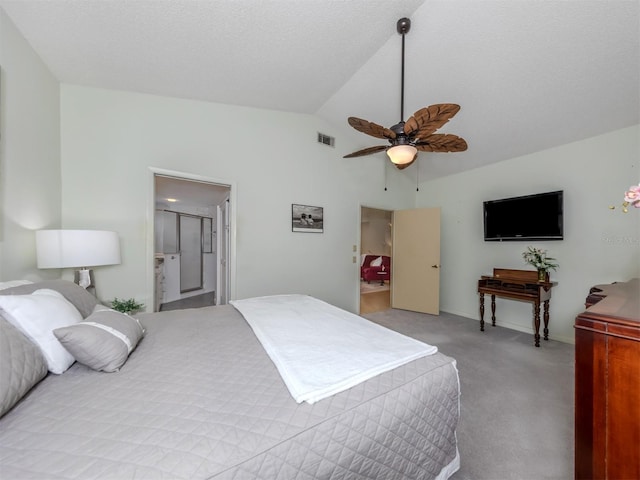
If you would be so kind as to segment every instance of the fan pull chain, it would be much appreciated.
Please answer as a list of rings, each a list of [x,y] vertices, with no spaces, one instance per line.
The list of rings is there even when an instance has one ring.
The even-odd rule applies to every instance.
[[[418,160],[416,163],[416,191],[419,191],[419,167],[420,163]]]
[[[388,170],[387,161],[385,160],[383,164],[384,166],[384,190],[386,193],[387,189],[387,174]]]

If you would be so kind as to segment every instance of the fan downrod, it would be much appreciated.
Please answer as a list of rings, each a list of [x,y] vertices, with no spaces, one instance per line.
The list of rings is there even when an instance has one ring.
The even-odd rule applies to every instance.
[[[403,122],[404,116],[404,81],[405,59],[405,34],[409,31],[411,26],[411,22],[409,18],[404,17],[397,21],[397,30],[399,34],[401,34],[402,38],[401,59],[402,57],[401,70],[401,90],[400,94],[401,98],[400,107],[400,121]]]
[[[402,18],[397,21],[397,32],[402,35],[403,35],[409,32],[411,26],[411,22],[409,18]]]

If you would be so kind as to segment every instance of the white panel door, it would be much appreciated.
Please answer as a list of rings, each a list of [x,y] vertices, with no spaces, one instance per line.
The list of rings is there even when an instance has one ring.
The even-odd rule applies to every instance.
[[[222,206],[217,206],[217,230],[216,241],[218,257],[216,300],[216,305],[223,305],[228,303],[229,299],[230,275],[229,267],[230,249],[230,203],[227,199]]]

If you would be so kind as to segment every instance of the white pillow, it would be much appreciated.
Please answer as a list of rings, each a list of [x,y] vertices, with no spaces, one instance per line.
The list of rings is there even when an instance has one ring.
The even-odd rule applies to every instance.
[[[39,289],[28,295],[0,295],[0,310],[5,318],[35,343],[41,350],[47,362],[48,370],[53,373],[60,374],[67,370],[75,361],[74,357],[63,347],[53,334],[54,329],[74,324],[82,321],[82,316],[76,308],[58,292],[50,289]]]
[[[381,266],[382,264],[382,256],[378,257],[372,261],[370,262],[370,266],[375,267]]]

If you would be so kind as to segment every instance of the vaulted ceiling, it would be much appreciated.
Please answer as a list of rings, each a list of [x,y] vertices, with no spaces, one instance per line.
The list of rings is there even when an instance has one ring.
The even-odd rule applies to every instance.
[[[468,140],[469,150],[453,154],[420,154],[420,178],[435,178],[541,150],[640,123],[640,3],[636,0],[401,0],[241,0],[237,1],[161,0],[0,0],[0,5],[60,82],[318,115],[334,126],[331,134],[348,135],[353,141],[349,147],[336,143],[336,155],[384,142],[351,130],[345,119],[353,115],[389,127],[400,120],[400,36],[396,31],[396,21],[405,15],[413,25],[406,38],[405,118],[421,107],[437,103],[459,103],[462,109],[440,132],[454,133]],[[386,156],[382,153],[343,161],[383,162]]]

